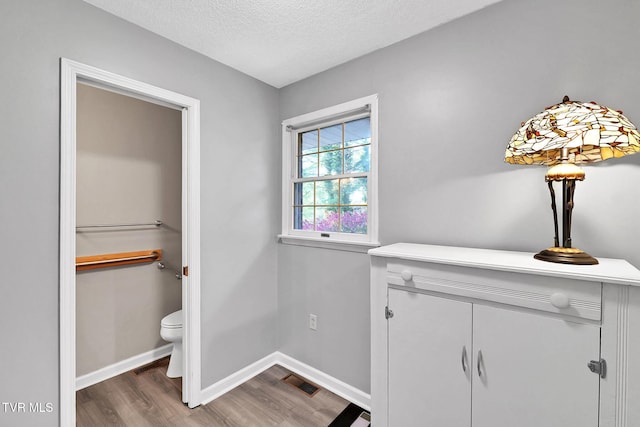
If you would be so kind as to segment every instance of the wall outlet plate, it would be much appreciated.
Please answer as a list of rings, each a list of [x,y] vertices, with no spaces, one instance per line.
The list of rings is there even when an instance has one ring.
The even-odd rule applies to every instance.
[[[309,314],[309,328],[313,330],[317,330],[317,316],[314,314]]]

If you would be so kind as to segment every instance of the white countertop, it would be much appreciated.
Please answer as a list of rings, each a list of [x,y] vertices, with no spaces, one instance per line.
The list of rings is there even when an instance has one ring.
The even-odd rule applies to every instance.
[[[398,243],[369,250],[368,253],[372,256],[402,259],[476,268],[558,277],[625,285],[640,286],[640,271],[625,260],[602,258],[597,258],[600,264],[594,265],[572,265],[548,262],[534,259],[534,253],[432,245],[409,243]]]

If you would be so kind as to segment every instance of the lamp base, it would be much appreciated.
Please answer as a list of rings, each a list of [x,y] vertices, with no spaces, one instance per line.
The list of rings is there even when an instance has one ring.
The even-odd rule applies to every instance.
[[[534,256],[535,259],[551,262],[567,264],[590,265],[598,264],[598,260],[580,249],[569,247],[570,248],[558,247],[552,247],[541,251]]]

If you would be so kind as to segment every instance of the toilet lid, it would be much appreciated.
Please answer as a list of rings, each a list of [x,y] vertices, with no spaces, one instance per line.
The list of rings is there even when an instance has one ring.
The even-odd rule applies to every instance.
[[[183,322],[182,309],[168,315],[163,318],[161,322],[161,326],[167,328],[179,328],[183,326]]]

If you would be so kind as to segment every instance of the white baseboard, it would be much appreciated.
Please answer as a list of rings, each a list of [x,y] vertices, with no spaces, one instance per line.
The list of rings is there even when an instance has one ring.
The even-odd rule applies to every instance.
[[[339,396],[357,405],[366,410],[370,411],[371,399],[370,395],[321,371],[280,352],[275,352],[278,354],[276,363],[330,391]]]
[[[76,390],[82,389],[136,368],[154,361],[171,354],[173,344],[168,344],[142,354],[137,355],[87,374],[76,378]]]
[[[255,362],[202,390],[200,394],[200,400],[202,405],[208,403],[257,375],[279,362],[276,361],[276,353],[273,353]]]
[[[205,404],[210,402],[218,397],[250,379],[276,364],[280,365],[301,376],[308,380],[365,409],[370,410],[371,395],[370,395],[323,372],[280,352],[275,352],[261,359],[202,390],[201,395],[201,403]]]
[[[349,401],[365,409],[370,410],[371,395],[364,392],[321,371],[280,352],[274,352],[202,390],[200,394],[201,404],[206,404],[264,371],[274,365],[278,364],[291,371]],[[168,344],[161,347],[116,363],[80,377],[76,378],[76,390],[82,389],[154,361],[171,354],[173,344]]]

